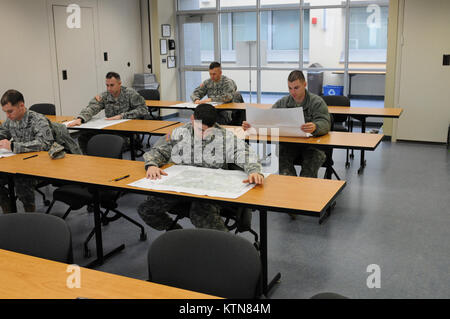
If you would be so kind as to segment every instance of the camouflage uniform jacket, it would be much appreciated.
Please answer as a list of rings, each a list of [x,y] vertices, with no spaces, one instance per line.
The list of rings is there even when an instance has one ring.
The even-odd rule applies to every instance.
[[[0,127],[0,139],[9,139],[12,143],[12,150],[15,154],[38,151],[48,151],[54,140],[51,129],[45,116],[30,110],[27,110],[21,120],[17,121],[12,121],[8,118]]]
[[[191,96],[191,101],[200,100],[205,96],[208,95],[208,97],[212,99],[213,102],[230,102],[232,101],[237,89],[235,82],[231,79],[227,77],[222,75],[219,81],[215,82],[210,79],[205,80],[200,86],[195,89]]]
[[[311,122],[315,123],[317,127],[313,134],[315,136],[319,136],[327,134],[330,129],[331,123],[330,115],[328,110],[328,106],[322,98],[306,90],[305,91],[305,97],[302,103],[299,104],[295,102],[291,95],[286,96],[277,101],[271,108],[286,108],[303,107],[303,110],[305,122]]]
[[[161,137],[149,152],[144,154],[145,165],[146,169],[150,166],[155,166],[159,167],[170,162],[177,164],[220,169],[229,169],[228,164],[235,164],[244,170],[248,176],[253,173],[261,173],[262,167],[258,160],[257,156],[247,143],[240,139],[233,133],[215,124],[207,136],[203,139],[194,136],[194,129],[192,124],[188,123],[178,128],[174,129],[168,141],[165,136]]]
[[[99,103],[94,97],[90,102],[88,106],[83,109],[78,117],[82,119],[84,123],[88,121],[95,115],[104,109],[106,117],[112,117],[121,114],[124,119],[144,119],[149,116],[148,108],[145,103],[145,99],[133,89],[122,86],[121,91],[117,99],[112,96],[109,92],[104,92],[100,95],[101,99]]]
[[[71,136],[66,126],[66,125],[59,123],[51,122],[51,121],[47,119],[48,122],[54,138],[55,142],[62,146],[64,150],[71,154],[82,154],[81,150],[78,144]]]

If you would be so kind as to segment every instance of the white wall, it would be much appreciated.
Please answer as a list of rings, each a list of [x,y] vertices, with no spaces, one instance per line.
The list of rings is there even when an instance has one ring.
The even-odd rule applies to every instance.
[[[399,26],[400,30],[399,55],[397,61],[400,71],[396,93],[397,106],[404,108],[404,113],[398,121],[397,139],[405,140],[440,142],[446,142],[448,127],[450,120],[450,66],[442,66],[443,54],[450,54],[450,1],[444,0],[432,0],[428,1],[414,0],[406,0],[404,4],[403,26]]]
[[[47,10],[45,0],[2,0],[0,3],[0,37],[2,44],[0,51],[0,68],[1,72],[0,81],[0,96],[8,89],[16,89],[20,91],[24,94],[26,105],[45,101],[54,103],[53,86],[51,73],[52,65],[52,61],[50,55],[50,41],[47,17]],[[0,112],[0,118],[5,119],[4,113]]]
[[[175,8],[174,1],[160,0],[150,0],[152,35],[152,54],[154,70],[153,72],[156,76],[160,85],[160,92],[161,100],[168,100],[175,101],[178,97],[178,73],[177,68],[167,68],[167,63],[161,60],[166,59],[169,54],[165,55],[160,55],[160,46],[159,41],[161,38],[161,24],[167,24],[171,25],[171,35],[170,39],[176,39],[175,18]],[[177,112],[169,110],[161,110],[161,115],[166,116]],[[175,55],[175,51],[171,51],[170,55]],[[176,56],[177,62],[176,60],[177,67],[179,62]]]
[[[2,39],[2,48],[0,52],[0,68],[2,76],[0,78],[0,94],[11,88],[17,89],[24,94],[27,106],[41,102],[49,102],[58,105],[58,89],[54,48],[51,16],[48,9],[52,3],[59,3],[60,0],[0,0],[0,39]],[[99,52],[102,62],[98,67],[98,82],[103,83],[106,72],[113,70],[119,72],[122,76],[124,85],[132,86],[133,74],[143,72],[142,47],[139,0],[91,0],[98,5],[98,26]],[[103,52],[109,52],[109,62],[103,62]],[[73,0],[69,3],[83,3],[83,1]],[[0,114],[0,118],[5,119],[4,115]],[[132,67],[126,66],[129,61]]]
[[[113,71],[118,72],[121,76],[123,84],[131,87],[133,82],[134,74],[143,72],[141,24],[140,0],[99,0],[99,15],[100,37],[101,53],[108,52],[109,61],[102,64],[99,73],[103,79],[108,71]],[[130,62],[130,67],[126,64]]]

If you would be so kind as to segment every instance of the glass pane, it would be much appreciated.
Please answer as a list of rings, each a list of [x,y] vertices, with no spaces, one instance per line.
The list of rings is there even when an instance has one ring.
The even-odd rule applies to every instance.
[[[344,10],[340,8],[334,9],[311,9],[309,15],[309,25],[310,23],[308,42],[308,54],[305,54],[303,59],[304,67],[308,67],[313,64],[319,67],[336,68],[340,68],[344,66],[343,61],[341,60],[344,50],[345,22],[345,14]]]
[[[262,70],[261,73],[261,104],[273,104],[281,98],[289,94],[287,78],[291,70]],[[294,70],[295,66],[291,69]]]
[[[244,1],[240,0],[221,0],[220,3],[221,8],[252,8],[256,7],[256,0],[248,0]]]
[[[350,1],[350,5],[354,4],[358,4],[365,3],[363,4],[375,3],[375,2],[380,5],[389,5],[389,0],[380,0],[376,1],[372,0],[348,0]]]
[[[388,7],[370,4],[366,7],[350,8],[349,52],[349,62],[358,63],[371,63],[375,62],[386,63],[387,37]]]
[[[227,77],[232,79],[237,85],[237,89],[243,97],[245,103],[250,103],[250,89],[252,93],[251,98],[251,103],[256,103],[257,101],[256,95],[257,87],[257,72],[255,71],[244,70],[227,70],[226,66],[231,64],[222,63],[223,71],[223,75],[227,76]],[[250,87],[250,80],[251,82],[251,90]]]
[[[305,0],[304,5],[309,6],[330,5],[345,5],[346,0]]]
[[[267,65],[276,67],[275,63],[298,63],[299,59],[299,48],[300,10],[277,10],[261,12],[261,66]],[[309,10],[304,10],[303,39],[303,45],[304,55],[308,55],[309,51]]]
[[[185,95],[183,99],[186,101],[191,101],[190,96],[197,87],[205,80],[209,78],[209,72],[207,71],[186,71],[185,74]]]
[[[178,9],[179,11],[188,10],[193,10],[210,9],[214,9],[216,6],[216,0],[206,0],[208,1],[202,0],[178,0]]]
[[[214,59],[214,23],[209,20],[205,17],[199,17],[192,18],[185,18],[181,24],[183,37],[184,61],[184,65],[209,65]]]
[[[234,12],[232,13],[224,13],[220,15],[220,28],[221,50],[221,58],[222,62],[232,63],[236,66],[249,66],[251,61],[251,65],[256,66],[256,12]]]
[[[300,3],[300,0],[261,0],[260,3],[261,7],[278,7],[276,8],[283,7],[298,7]]]

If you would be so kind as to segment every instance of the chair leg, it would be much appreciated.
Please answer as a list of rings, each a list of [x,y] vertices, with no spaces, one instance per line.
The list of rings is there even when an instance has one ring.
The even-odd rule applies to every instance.
[[[147,239],[147,234],[146,236],[145,228],[139,223],[133,219],[126,215],[122,213],[117,210],[113,209],[112,211],[119,215],[121,217],[122,217],[128,221],[132,223],[141,229],[141,231],[140,240],[143,241]]]
[[[336,176],[337,180],[341,180],[337,173],[333,167],[331,167],[332,173]],[[331,175],[330,178],[331,180]]]
[[[332,179],[332,175],[334,174],[336,176],[337,180],[340,180],[340,178],[335,170],[332,166],[327,166],[326,169],[324,177],[324,179]]]
[[[49,213],[51,210],[56,200],[54,199],[53,199],[48,208],[46,212],[45,213],[45,214],[49,214]]]
[[[62,219],[66,219],[66,218],[71,211],[72,210],[71,207],[69,207],[66,212],[62,218]]]
[[[45,206],[48,206],[50,203],[50,201],[46,199],[46,197],[44,193],[38,188],[36,186],[35,191],[38,192],[43,198],[43,202]]]
[[[95,233],[95,228],[93,228],[86,239],[84,243],[84,254],[85,258],[89,258],[91,255],[90,250],[88,246],[88,244],[91,239]]]

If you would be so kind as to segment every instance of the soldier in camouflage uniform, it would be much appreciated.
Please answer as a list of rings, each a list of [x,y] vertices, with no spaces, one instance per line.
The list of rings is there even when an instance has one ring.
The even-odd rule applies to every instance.
[[[314,136],[319,136],[327,134],[330,129],[331,121],[327,106],[322,98],[306,90],[306,82],[303,74],[299,69],[291,72],[288,78],[288,84],[290,95],[283,97],[274,104],[271,108],[284,108],[303,107],[305,124],[300,127],[305,133],[310,133]],[[296,176],[296,171],[294,165],[294,161],[301,156],[302,162],[302,167],[300,176],[317,178],[319,169],[326,159],[325,153],[317,148],[310,146],[297,145],[293,143],[279,144],[279,173],[282,175]],[[244,130],[250,128],[250,124],[244,120],[243,125]]]
[[[236,100],[237,96],[237,86],[233,80],[223,75],[220,63],[216,62],[212,62],[209,67],[210,79],[205,80],[199,87],[197,87],[191,95],[191,100],[197,104],[211,102],[220,102],[224,103],[235,102],[240,102]],[[219,111],[219,116],[217,122],[220,124],[230,124],[232,117],[232,111]],[[208,99],[200,100],[207,95]]]
[[[111,120],[126,119],[147,119],[150,115],[147,107],[145,103],[145,99],[133,89],[121,85],[120,75],[114,72],[109,72],[106,76],[106,81],[107,91],[98,96],[97,96],[90,101],[88,106],[83,109],[78,116],[77,120],[68,125],[69,127],[78,126],[92,119],[92,117],[104,109],[106,118]],[[86,154],[87,144],[90,138],[96,134],[91,132],[82,132],[78,138],[78,140],[81,150]]]
[[[229,169],[228,164],[235,164],[244,170],[248,176],[247,182],[258,184],[262,184],[264,178],[261,172],[261,167],[256,155],[243,140],[237,138],[233,133],[228,131],[216,124],[217,113],[214,107],[208,104],[200,104],[195,110],[191,118],[191,122],[181,127],[174,129],[171,136],[160,138],[150,151],[144,154],[145,164],[148,179],[157,179],[167,174],[158,167],[171,162],[176,164],[189,165],[209,168],[224,169]],[[195,227],[215,229],[228,231],[220,215],[221,205],[199,201],[188,202],[175,198],[162,198],[155,196],[148,196],[147,200],[138,207],[138,212],[142,219],[150,226],[158,230],[166,230],[172,225],[173,220],[166,212],[179,213],[188,208],[191,221]],[[182,228],[177,223],[176,228]]]
[[[15,90],[8,90],[1,98],[2,109],[7,114],[7,119],[0,127],[0,147],[11,151],[17,154],[22,153],[38,151],[47,151],[54,141],[52,133],[47,120],[43,115],[26,109],[23,96],[21,93]],[[17,196],[22,203],[26,212],[35,212],[35,201],[34,190],[37,180],[33,178],[21,177],[15,178],[15,188]],[[11,212],[9,193],[4,185],[8,183],[7,178],[1,176],[0,181],[0,199],[2,208],[4,213]]]

